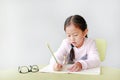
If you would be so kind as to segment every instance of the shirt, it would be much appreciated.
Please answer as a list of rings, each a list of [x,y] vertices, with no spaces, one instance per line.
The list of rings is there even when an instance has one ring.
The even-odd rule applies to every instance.
[[[83,44],[80,48],[74,47],[75,57],[74,62],[80,62],[82,65],[82,69],[87,69],[96,67],[100,66],[100,62],[99,53],[98,53],[96,45],[95,40],[89,38],[85,38]],[[68,40],[67,38],[63,40],[61,45],[55,53],[55,56],[57,60],[60,64],[64,64],[66,62],[67,64],[68,60],[68,56],[70,53],[71,48],[71,44]],[[56,61],[52,58],[51,57],[50,63],[52,66],[55,62]]]

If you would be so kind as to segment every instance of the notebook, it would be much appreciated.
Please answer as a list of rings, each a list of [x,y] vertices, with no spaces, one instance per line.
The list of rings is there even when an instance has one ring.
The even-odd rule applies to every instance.
[[[48,73],[66,73],[70,74],[68,73],[75,74],[79,74],[92,75],[100,75],[100,70],[101,72],[100,67],[93,68],[85,70],[83,70],[76,72],[71,72],[67,70],[68,68],[72,66],[73,65],[64,65],[62,70],[60,71],[54,71],[51,65],[48,65],[43,68],[39,70],[41,71],[39,72]]]

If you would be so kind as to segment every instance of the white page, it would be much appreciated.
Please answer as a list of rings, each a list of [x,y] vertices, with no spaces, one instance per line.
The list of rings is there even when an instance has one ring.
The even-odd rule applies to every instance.
[[[81,74],[94,75],[100,75],[100,67],[92,68],[93,69],[82,70],[78,72],[71,72],[67,70],[71,65],[67,65],[63,66],[63,67],[62,71],[54,71],[52,67],[49,65],[47,65],[47,66],[41,69],[40,72],[53,73],[68,73]]]

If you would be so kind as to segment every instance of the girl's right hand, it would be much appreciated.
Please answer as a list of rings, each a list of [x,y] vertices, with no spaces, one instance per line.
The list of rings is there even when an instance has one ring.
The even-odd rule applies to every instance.
[[[57,71],[61,71],[63,66],[60,64],[55,63],[54,66],[54,70]]]

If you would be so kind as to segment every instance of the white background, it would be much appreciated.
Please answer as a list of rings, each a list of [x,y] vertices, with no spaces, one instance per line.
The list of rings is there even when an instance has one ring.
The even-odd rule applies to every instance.
[[[49,60],[51,56],[49,51],[46,46],[44,42],[48,41],[55,52],[60,45],[62,41],[66,36],[63,27],[65,19],[71,15],[78,14],[84,17],[85,18],[88,25],[89,32],[88,35],[91,38],[101,38],[106,39],[107,43],[107,47],[106,58],[104,62],[101,64],[104,66],[108,66],[118,68],[120,68],[120,34],[120,0],[0,0],[0,69],[3,69],[25,65],[29,65],[38,64],[36,65],[43,64],[48,64]]]

